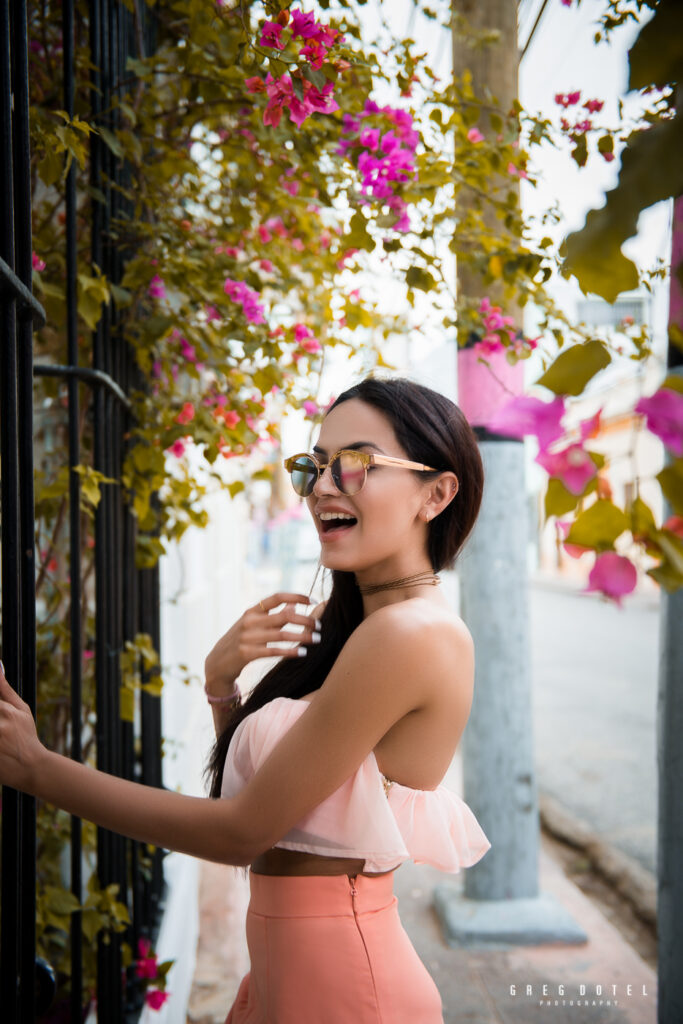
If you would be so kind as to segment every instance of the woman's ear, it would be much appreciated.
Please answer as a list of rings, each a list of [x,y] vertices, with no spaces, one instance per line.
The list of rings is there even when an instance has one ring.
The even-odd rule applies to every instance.
[[[448,471],[443,473],[431,484],[428,498],[423,508],[421,515],[426,521],[430,521],[442,512],[458,493],[459,483],[457,476],[452,472]]]

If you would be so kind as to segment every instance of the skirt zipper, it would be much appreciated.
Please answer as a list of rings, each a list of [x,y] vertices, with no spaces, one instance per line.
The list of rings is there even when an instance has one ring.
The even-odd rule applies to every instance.
[[[365,938],[359,922],[356,900],[358,893],[355,883],[357,876],[347,876],[349,879],[353,914],[355,923],[364,948],[365,954],[373,984],[373,988],[379,1021],[381,1022],[381,1017],[375,984],[374,974]]]

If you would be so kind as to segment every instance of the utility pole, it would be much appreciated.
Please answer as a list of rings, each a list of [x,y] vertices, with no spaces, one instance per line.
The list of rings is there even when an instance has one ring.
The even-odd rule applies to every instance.
[[[660,659],[657,716],[658,752],[658,888],[657,913],[658,947],[658,1023],[663,1024],[683,1019],[683,876],[683,759],[681,751],[683,726],[683,588],[669,594],[662,588],[660,610]],[[670,278],[669,324],[683,331],[683,288],[679,276],[683,261],[683,195],[674,200]],[[683,352],[669,340],[667,364],[669,375],[675,374],[683,381]],[[663,522],[675,512],[664,499]],[[669,464],[674,460],[668,455],[665,461]]]
[[[485,473],[484,496],[478,520],[459,566],[461,611],[475,641],[476,675],[472,710],[463,741],[464,799],[472,808],[492,844],[484,858],[466,871],[464,898],[452,884],[439,885],[433,899],[447,940],[452,946],[494,946],[498,944],[580,943],[588,938],[566,910],[551,896],[538,892],[539,819],[532,729],[527,550],[527,514],[523,441],[493,433],[485,427],[499,407],[524,390],[524,361],[511,366],[501,352],[488,357],[493,374],[481,363],[472,338],[458,352],[458,402],[478,437]],[[518,94],[517,0],[453,0],[453,14],[464,16],[474,30],[498,29],[498,44],[472,50],[453,32],[453,67],[456,77],[468,68],[476,97],[493,96],[504,115]],[[465,296],[479,299],[492,292],[472,271],[458,265],[458,303]],[[484,221],[492,231],[498,222],[492,209]],[[519,309],[505,309],[519,324]]]

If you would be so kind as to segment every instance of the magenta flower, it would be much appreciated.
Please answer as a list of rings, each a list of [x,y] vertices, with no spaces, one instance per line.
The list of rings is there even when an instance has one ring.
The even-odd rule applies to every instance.
[[[145,993],[145,1002],[151,1009],[158,1010],[162,1007],[171,994],[167,992],[159,989],[148,989]]]
[[[197,357],[195,348],[184,337],[180,337],[180,345],[181,353],[185,360],[195,363],[197,362]]]
[[[206,304],[204,310],[208,324],[214,322],[220,323],[222,320],[222,318],[215,306]]]
[[[176,422],[185,425],[193,419],[195,415],[195,410],[193,405],[190,401],[183,404],[182,408],[176,417]]]
[[[242,305],[244,314],[247,320],[252,323],[257,324],[265,323],[265,317],[263,308],[258,300],[258,293],[243,282],[238,282],[226,277],[224,285],[224,291],[232,301]]]
[[[319,414],[320,410],[317,404],[312,401],[308,400],[303,403],[303,408],[307,417],[314,418]]]
[[[583,105],[588,111],[591,114],[600,112],[603,108],[604,102],[597,99],[592,99],[586,101]]]
[[[636,405],[634,411],[645,415],[648,429],[662,440],[665,446],[671,450],[678,457],[683,456],[683,394],[668,388],[661,388],[650,397],[641,399]]]
[[[561,425],[561,421],[565,413],[564,396],[557,396],[549,403],[533,397],[521,395],[515,397],[497,411],[487,425],[488,429],[496,433],[520,438],[528,434],[536,436],[541,450],[548,448],[551,443],[563,435],[564,431]]]
[[[258,76],[255,76],[245,79],[245,86],[248,92],[252,93],[265,92],[266,90],[266,86],[264,80]]]
[[[150,282],[148,289],[148,293],[153,299],[164,300],[166,297],[166,292],[163,280],[159,275],[155,275]]]
[[[149,939],[141,938],[138,942],[138,949],[139,959],[136,960],[135,967],[137,977],[142,978],[155,978],[157,975],[157,956],[153,952],[150,956],[151,950],[151,944]]]
[[[560,451],[552,453],[541,449],[534,460],[544,468],[549,475],[560,479],[566,488],[573,494],[578,494],[582,493],[588,481],[596,475],[598,469],[590,456],[579,443],[575,443]]]
[[[480,130],[476,126],[469,129],[467,133],[467,138],[470,143],[475,144],[479,143],[483,141],[484,137]]]
[[[42,272],[46,267],[46,263],[33,251],[32,254],[32,268],[38,272]]]
[[[297,9],[290,12],[290,23],[293,38],[311,39],[316,38],[318,31],[318,26],[313,12],[304,12]]]
[[[621,607],[623,596],[632,592],[637,584],[637,572],[635,567],[629,559],[612,551],[607,551],[597,555],[594,566],[589,575],[589,580],[584,592],[598,591]]]
[[[228,429],[234,429],[237,424],[240,420],[239,414],[233,410],[229,410],[222,415],[222,418]]]
[[[185,439],[179,438],[167,449],[170,453],[179,458],[184,454],[186,448]]]
[[[265,47],[275,48],[280,50],[284,49],[284,44],[281,38],[283,26],[276,22],[266,21],[262,28],[262,33],[258,44]]]

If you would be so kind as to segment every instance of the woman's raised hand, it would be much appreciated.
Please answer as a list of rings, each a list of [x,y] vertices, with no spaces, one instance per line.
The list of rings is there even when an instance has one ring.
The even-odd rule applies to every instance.
[[[205,660],[205,674],[207,686],[216,688],[233,684],[246,665],[253,660],[266,657],[298,657],[305,644],[318,642],[320,638],[320,623],[311,615],[297,614],[295,605],[300,604],[310,604],[311,600],[307,595],[283,592],[279,592],[265,598],[246,611],[215,645]],[[298,642],[296,647],[267,646],[270,643],[282,643],[287,641]],[[288,630],[287,626],[295,624],[305,627],[302,633]],[[284,608],[274,614],[270,614],[283,603]]]
[[[34,719],[29,707],[10,685],[5,677],[4,670],[0,661],[0,784],[28,792],[32,791],[33,776],[41,755],[45,750],[38,738]]]

